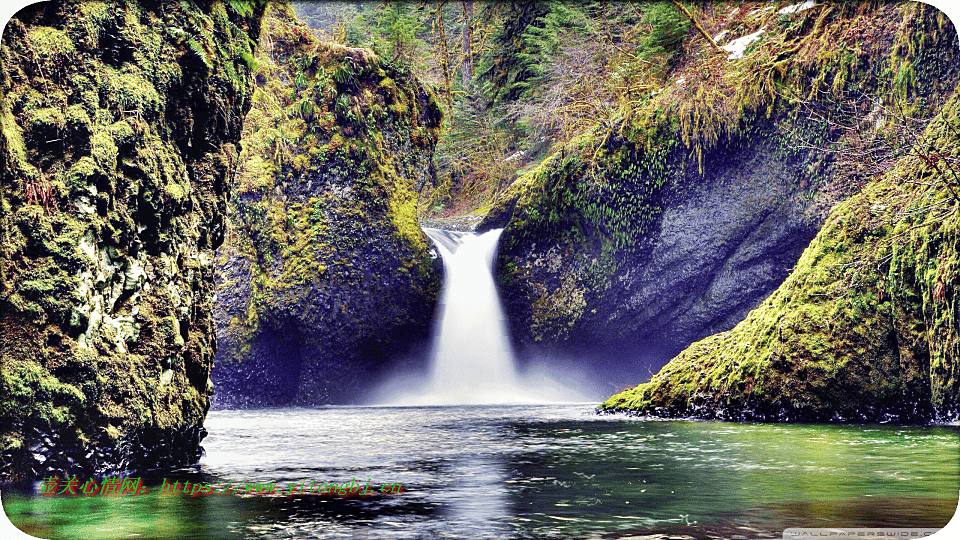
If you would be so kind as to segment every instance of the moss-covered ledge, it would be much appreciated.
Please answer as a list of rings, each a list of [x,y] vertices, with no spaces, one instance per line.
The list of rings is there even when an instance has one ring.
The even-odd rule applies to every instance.
[[[736,420],[858,422],[888,421],[901,422],[953,421],[960,412],[960,220],[960,185],[956,165],[960,151],[960,101],[955,94],[922,135],[926,142],[916,154],[900,159],[882,178],[866,187],[861,193],[834,208],[825,226],[806,250],[788,279],[738,326],[691,345],[646,383],[612,396],[598,407],[600,411],[667,417],[691,417]]]
[[[924,5],[827,3],[786,17],[761,6],[742,8],[743,20],[720,22],[710,32],[763,33],[739,61],[723,55],[693,54],[654,83],[653,89],[624,104],[614,118],[572,140],[514,182],[499,198],[477,229],[504,228],[497,260],[497,274],[505,309],[521,358],[548,350],[590,359],[610,374],[609,384],[620,384],[626,374],[655,371],[690,344],[735,325],[781,284],[824,222],[831,206],[856,192],[874,176],[849,158],[865,140],[882,140],[898,129],[877,128],[875,106],[900,100],[905,114],[920,124],[929,120],[955,88],[958,74],[956,31],[944,14]],[[857,119],[857,130],[837,129]]]
[[[214,407],[230,407],[358,402],[376,379],[407,348],[428,340],[443,265],[417,223],[417,188],[434,180],[433,152],[439,135],[441,112],[431,89],[409,72],[365,50],[319,40],[286,4],[272,4],[266,14],[256,61],[254,104],[245,121],[237,183],[230,204],[229,235],[217,258],[218,300],[214,311],[220,340],[213,377],[216,388]]]

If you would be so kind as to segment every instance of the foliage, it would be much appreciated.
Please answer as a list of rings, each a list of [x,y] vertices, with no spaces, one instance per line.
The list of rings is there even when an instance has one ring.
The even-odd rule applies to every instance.
[[[516,101],[531,93],[544,79],[549,70],[548,65],[560,49],[561,31],[585,26],[586,21],[583,12],[576,7],[557,2],[511,2],[504,16],[504,25],[493,37],[496,45],[481,56],[480,80],[491,82],[490,106]]]
[[[496,196],[524,167],[532,167],[557,145],[610,120],[625,89],[636,89],[635,79],[647,77],[647,66],[666,64],[658,55],[675,55],[687,22],[676,17],[676,8],[658,3],[558,2],[527,2],[479,3],[475,14],[471,2],[435,4],[392,3],[367,4],[352,16],[341,10],[348,45],[371,47],[379,56],[412,72],[442,90],[445,124],[437,154],[439,184],[421,192],[421,209],[446,214],[477,210],[483,213]],[[316,15],[316,25],[329,32],[330,13]],[[303,6],[304,13],[314,13],[318,8]],[[465,76],[451,79],[450,72],[459,71]]]
[[[416,3],[399,1],[380,4],[359,13],[348,25],[346,31],[346,45],[353,47],[366,47],[371,49],[381,58],[398,67],[420,73],[424,71],[427,54],[427,43],[420,37],[425,30],[424,9]]]
[[[617,65],[619,88],[612,114],[572,137],[506,188],[502,187],[481,228],[504,227],[498,265],[511,312],[523,340],[562,340],[578,331],[598,330],[606,299],[636,297],[630,281],[655,235],[665,204],[675,204],[684,193],[697,193],[730,166],[731,155],[770,151],[785,167],[799,167],[790,192],[805,194],[810,216],[824,215],[830,206],[857,191],[863,181],[841,156],[870,140],[895,142],[907,124],[877,120],[892,110],[902,110],[913,131],[924,124],[956,83],[957,71],[946,59],[956,58],[955,35],[940,14],[914,6],[824,6],[790,15],[788,24],[779,24],[739,60],[696,49],[697,36],[688,33],[671,67],[662,60],[649,66],[642,59],[644,35],[622,33],[635,38],[632,50],[619,44],[620,55],[607,65]],[[704,10],[699,22],[712,33],[726,29],[731,38],[771,27],[779,15],[756,4],[732,10]],[[927,78],[904,94],[895,81],[913,55],[924,55]],[[635,28],[647,28],[659,9],[620,13]],[[876,165],[882,170],[911,145],[884,144]],[[866,92],[882,97],[874,113],[857,98]],[[587,304],[571,303],[569,309],[549,299],[581,297]],[[631,323],[617,320],[618,328],[628,328]]]
[[[672,65],[682,43],[686,37],[691,22],[685,17],[675,5],[667,2],[655,2],[644,12],[643,23],[649,26],[649,31],[640,42],[637,53],[638,57],[652,61],[662,62],[668,66]]]

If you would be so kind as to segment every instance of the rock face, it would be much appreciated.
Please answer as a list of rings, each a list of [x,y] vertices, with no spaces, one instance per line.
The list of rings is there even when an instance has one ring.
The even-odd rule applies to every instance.
[[[264,22],[253,107],[245,122],[240,171],[231,206],[231,232],[218,257],[217,329],[220,341],[213,378],[216,388],[215,406],[233,407],[293,404],[353,403],[363,400],[362,392],[399,352],[427,339],[443,267],[416,220],[416,189],[434,178],[432,155],[440,124],[440,110],[432,94],[413,77],[386,64],[367,51],[318,41],[287,6],[273,6]]]
[[[857,124],[880,102],[863,96],[904,96],[917,118],[929,117],[956,81],[956,34],[937,11],[885,5],[877,10],[826,7],[815,14],[802,12],[784,19],[758,12],[737,24],[744,35],[766,26],[765,42],[739,61],[718,57],[690,61],[694,66],[625,113],[612,125],[587,133],[514,183],[479,228],[504,227],[498,263],[499,280],[515,339],[529,352],[543,348],[609,363],[604,370],[641,375],[654,372],[687,345],[716,332],[730,329],[784,280],[822,224],[831,205],[855,192],[874,172],[852,166],[848,157],[831,149],[865,143],[853,134],[882,138],[874,123]],[[818,45],[824,40],[860,50],[856,63],[842,61]],[[862,33],[847,32],[853,23]]]
[[[654,415],[773,421],[886,421],[915,422],[956,420],[960,411],[960,297],[960,183],[956,167],[960,149],[960,102],[955,95],[922,136],[933,148],[902,158],[886,174],[857,195],[834,208],[827,223],[803,255],[788,279],[737,327],[695,343],[671,362],[649,382],[611,397],[601,407],[605,410]]]
[[[734,325],[782,281],[822,223],[804,171],[819,164],[812,153],[787,151],[772,138],[755,138],[750,146],[725,146],[706,156],[703,175],[681,150],[669,150],[654,158],[625,139],[608,142],[610,154],[626,156],[616,167],[629,167],[636,161],[663,159],[665,172],[643,171],[629,177],[612,168],[606,171],[605,185],[592,185],[587,172],[572,163],[558,182],[563,183],[564,197],[586,201],[582,209],[559,199],[557,208],[533,210],[556,213],[556,222],[532,230],[529,207],[515,211],[506,225],[499,261],[506,305],[520,341],[562,345],[575,351],[617,346],[634,349],[654,362],[662,362],[691,342]],[[678,147],[679,140],[662,140],[664,148]]]
[[[223,241],[228,187],[251,91],[250,66],[262,8],[220,3],[85,3],[39,3],[18,13],[5,28],[2,45],[2,191],[0,197],[0,417],[3,482],[53,474],[75,475],[195,461],[199,456],[215,342],[212,313],[214,251]]]

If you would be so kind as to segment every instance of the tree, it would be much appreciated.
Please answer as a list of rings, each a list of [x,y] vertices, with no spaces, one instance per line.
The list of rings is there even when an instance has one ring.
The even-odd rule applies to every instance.
[[[473,35],[472,29],[473,21],[473,0],[463,0],[462,4],[463,12],[462,39],[462,47],[463,59],[461,63],[461,72],[462,86],[467,87],[474,76],[473,55],[472,45]]]
[[[677,53],[689,29],[690,19],[684,16],[676,5],[663,2],[651,3],[645,10],[643,17],[643,23],[649,26],[649,31],[640,43],[638,54],[641,58],[661,57],[666,60],[665,64],[670,64]]]
[[[426,60],[429,48],[420,36],[425,32],[425,13],[422,5],[399,1],[379,4],[373,9],[366,9],[349,23],[346,37],[347,45],[354,47],[368,47],[383,59],[398,66],[418,72],[426,71]]]
[[[494,35],[494,46],[482,58],[484,68],[479,76],[482,80],[490,83],[492,91],[489,102],[490,106],[506,101],[513,101],[519,98],[537,72],[534,67],[538,62],[538,54],[540,45],[528,29],[542,23],[542,17],[549,12],[552,4],[530,1],[515,1],[508,4],[507,10],[503,18],[503,27]]]
[[[695,28],[705,39],[711,46],[713,51],[717,53],[723,53],[722,49],[716,44],[711,36],[704,29],[699,23],[690,10],[677,0],[670,0],[683,14]]]
[[[437,43],[436,54],[440,59],[440,68],[443,76],[444,84],[443,90],[446,103],[448,110],[453,104],[450,61],[450,55],[446,37],[445,26],[443,15],[443,8],[446,3],[446,0],[438,0],[435,12],[434,27]]]

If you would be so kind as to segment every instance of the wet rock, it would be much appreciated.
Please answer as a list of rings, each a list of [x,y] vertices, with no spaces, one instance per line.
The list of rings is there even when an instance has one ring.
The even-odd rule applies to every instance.
[[[219,345],[211,379],[217,390],[214,407],[233,407],[296,404],[355,403],[365,399],[363,392],[405,351],[427,339],[440,281],[441,261],[430,257],[432,246],[416,222],[416,187],[433,178],[432,152],[438,136],[440,112],[433,94],[418,80],[383,63],[368,51],[318,41],[294,16],[288,5],[275,5],[266,19],[258,63],[265,82],[256,90],[254,106],[246,121],[237,184],[230,205],[231,233],[217,257],[218,286],[215,313]],[[304,111],[302,117],[287,115],[289,109]],[[307,80],[307,87],[293,87],[297,79]],[[284,104],[284,111],[271,107],[275,101]]]
[[[4,456],[0,482],[23,480],[45,471],[87,472],[122,467],[154,466],[147,457],[186,462],[197,459],[199,430],[208,404],[205,382],[213,360],[213,252],[218,246],[241,125],[251,93],[250,40],[258,37],[262,5],[239,13],[232,4],[112,3],[33,4],[18,13],[5,28],[2,45],[3,134],[0,140],[3,191],[0,197],[0,434]],[[163,359],[176,357],[167,385],[158,385]],[[197,262],[178,267],[166,263],[170,258]],[[137,440],[140,450],[129,450],[127,440]]]

